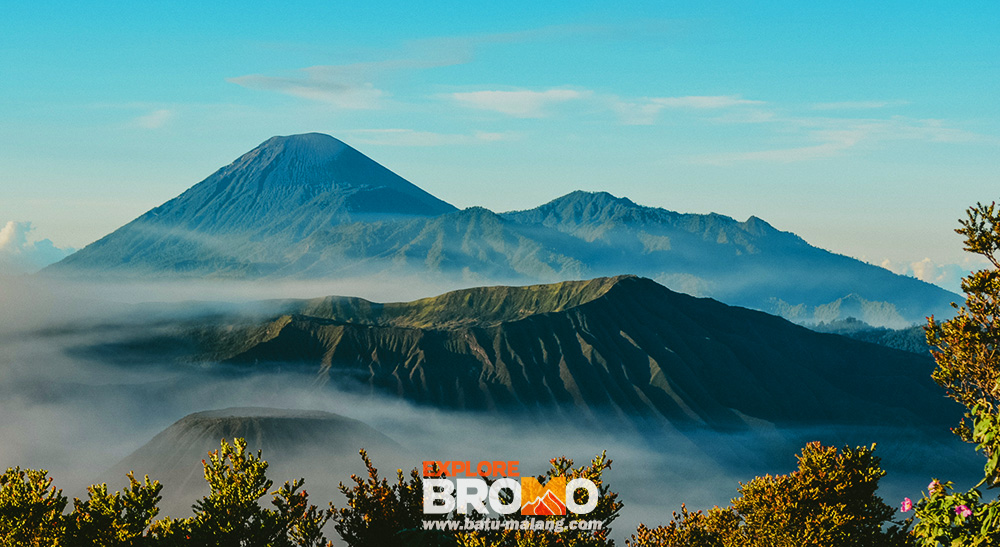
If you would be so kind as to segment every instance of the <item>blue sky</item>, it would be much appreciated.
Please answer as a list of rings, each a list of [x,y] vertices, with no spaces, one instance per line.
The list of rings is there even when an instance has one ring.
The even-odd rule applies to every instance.
[[[37,2],[6,5],[0,31],[0,222],[32,222],[31,239],[49,238],[59,247],[81,247],[186,189],[271,136],[320,130],[342,139],[433,194],[460,207],[482,205],[498,211],[532,207],[576,189],[603,190],[648,205],[684,212],[718,212],[742,220],[754,214],[823,248],[943,282],[968,265],[953,229],[968,204],[1000,198],[1000,5],[995,2],[814,2],[547,2],[371,3],[373,2],[234,3]]]

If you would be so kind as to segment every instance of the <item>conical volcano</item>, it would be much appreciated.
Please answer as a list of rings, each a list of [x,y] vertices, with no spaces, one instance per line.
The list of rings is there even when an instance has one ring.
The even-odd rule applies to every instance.
[[[436,216],[455,211],[455,207],[427,193],[341,141],[328,135],[312,133],[299,135],[273,137],[168,202],[152,210],[51,268],[52,272],[117,270],[135,273],[188,273],[202,275],[245,276],[266,275],[271,267],[284,261],[280,251],[320,230],[343,224]]]
[[[341,141],[328,135],[312,133],[270,139],[174,199],[139,218],[166,222],[204,233],[238,233],[253,232],[263,235],[277,234],[289,230],[301,235],[336,224],[358,220],[370,221],[387,216],[437,216],[457,209],[422,190]]]
[[[45,270],[44,274],[107,279],[335,279],[432,280],[448,288],[474,285],[542,283],[625,274],[643,275],[679,291],[778,314],[806,324],[853,317],[874,326],[901,328],[924,322],[927,315],[949,316],[959,296],[927,283],[810,245],[794,233],[782,231],[754,216],[742,222],[724,215],[682,213],[643,205],[608,193],[576,191],[535,208],[499,214],[478,206],[459,210],[420,189],[334,137],[317,133],[272,138],[176,197]]]

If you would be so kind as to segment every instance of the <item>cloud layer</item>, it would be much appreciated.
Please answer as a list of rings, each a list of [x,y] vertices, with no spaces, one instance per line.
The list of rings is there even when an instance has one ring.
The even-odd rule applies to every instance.
[[[15,275],[33,273],[50,264],[60,260],[75,251],[70,248],[57,248],[50,239],[29,241],[29,234],[33,229],[31,222],[8,221],[0,231],[0,274],[7,275]]]
[[[921,260],[909,263],[900,263],[891,261],[887,259],[882,261],[881,266],[897,274],[908,275],[929,283],[934,284],[961,295],[961,280],[973,271],[986,267],[985,260],[970,259],[960,264],[940,264],[927,257]]]
[[[585,92],[568,89],[550,89],[543,91],[520,90],[510,91],[491,90],[455,93],[450,96],[460,105],[473,108],[493,111],[520,118],[539,118],[547,116],[551,107],[558,104],[579,99],[585,96]]]

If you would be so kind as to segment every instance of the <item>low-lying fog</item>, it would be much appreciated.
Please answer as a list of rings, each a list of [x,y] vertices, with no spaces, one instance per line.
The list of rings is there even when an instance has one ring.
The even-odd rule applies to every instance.
[[[615,464],[605,477],[626,505],[612,535],[621,542],[641,523],[664,524],[683,501],[692,509],[728,504],[739,486],[756,475],[786,473],[795,468],[795,454],[809,439],[837,445],[880,443],[877,451],[889,473],[883,481],[882,496],[892,505],[905,496],[917,498],[932,476],[955,481],[961,489],[972,485],[982,466],[971,448],[944,434],[932,440],[915,430],[777,430],[766,427],[755,433],[725,434],[708,431],[684,432],[613,421],[595,428],[575,422],[463,414],[416,406],[397,400],[314,383],[310,374],[268,372],[220,375],[205,367],[172,363],[134,365],[100,362],[80,351],[89,345],[111,342],[128,329],[144,328],[133,305],[140,302],[240,301],[335,294],[364,297],[376,301],[399,301],[434,295],[451,288],[426,283],[359,280],[354,282],[269,285],[214,283],[183,284],[81,285],[22,279],[0,279],[0,467],[46,468],[69,496],[83,496],[86,484],[106,479],[106,471],[183,416],[202,410],[252,406],[326,411],[363,421],[398,442],[404,448],[396,453],[371,454],[383,474],[392,477],[396,468],[410,470],[425,460],[520,460],[522,474],[541,474],[552,456],[566,455],[582,465],[605,449]],[[342,502],[334,485],[365,469],[357,456],[346,462],[273,462],[271,477],[278,483],[299,477],[278,474],[301,470],[314,503]],[[188,304],[170,307],[180,315],[213,308]],[[194,499],[171,500],[163,506],[187,506]],[[122,488],[125,477],[112,478],[111,489]]]

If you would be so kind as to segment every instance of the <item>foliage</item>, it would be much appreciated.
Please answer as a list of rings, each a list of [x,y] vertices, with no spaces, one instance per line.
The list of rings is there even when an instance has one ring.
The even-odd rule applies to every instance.
[[[38,547],[59,545],[59,540],[63,534],[63,510],[67,504],[67,499],[53,485],[45,470],[25,470],[15,467],[7,470],[0,478],[0,544],[4,547]]]
[[[965,236],[965,250],[986,258],[993,267],[972,273],[962,281],[962,289],[966,294],[966,300],[952,320],[940,322],[931,317],[925,330],[937,367],[932,376],[945,390],[947,395],[966,407],[965,417],[953,431],[966,442],[973,443],[986,459],[983,480],[967,492],[955,492],[951,482],[931,481],[926,494],[913,505],[915,512],[914,533],[921,545],[929,547],[941,545],[958,546],[1000,545],[1000,500],[985,501],[979,488],[985,484],[991,488],[1000,484],[1000,350],[1000,260],[996,257],[1000,249],[1000,213],[995,204],[985,205],[979,203],[967,211],[967,217],[956,232]]]
[[[139,547],[153,544],[153,539],[145,535],[146,530],[158,512],[157,504],[160,500],[161,485],[147,476],[142,483],[136,480],[133,473],[128,473],[130,486],[124,493],[116,492],[109,494],[106,483],[88,487],[89,498],[85,501],[74,499],[74,511],[67,517],[64,545],[69,546]]]
[[[564,530],[558,533],[515,529],[505,531],[423,530],[423,522],[438,519],[450,521],[483,520],[487,515],[423,515],[423,481],[415,468],[408,479],[398,469],[394,483],[381,477],[365,450],[360,452],[368,471],[367,479],[352,475],[353,487],[340,486],[347,500],[346,507],[322,509],[310,504],[301,478],[271,492],[274,483],[266,476],[268,465],[259,452],[248,453],[246,440],[238,438],[231,445],[223,439],[220,447],[202,462],[211,493],[195,503],[193,516],[179,519],[168,517],[156,520],[161,484],[146,477],[141,483],[129,472],[129,487],[121,492],[109,493],[106,483],[89,487],[87,500],[73,499],[73,512],[62,514],[68,502],[44,471],[10,469],[0,477],[0,547],[158,547],[193,546],[238,547],[331,547],[322,530],[331,519],[337,532],[350,547],[408,546],[413,547],[525,547],[529,546],[602,547],[615,545],[607,536],[623,505],[600,476],[612,464],[604,453],[593,459],[589,466],[573,467],[573,460],[562,457],[551,460],[551,469],[537,479],[543,484],[554,477],[589,478],[598,488],[597,508],[587,515],[537,517],[552,520],[595,520],[603,523],[603,530]],[[587,503],[587,492],[578,491],[574,494],[577,504]],[[522,523],[526,518],[517,513],[501,518]],[[270,491],[272,508],[264,508],[260,502]]]
[[[267,463],[258,451],[256,455],[246,452],[246,440],[237,437],[231,445],[223,439],[220,449],[211,453],[208,461],[203,460],[205,478],[211,489],[210,494],[197,502],[194,507],[195,513],[192,517],[178,520],[168,519],[154,523],[151,533],[166,544],[214,545],[220,547],[312,547],[327,544],[320,530],[333,514],[330,510],[320,510],[308,504],[307,492],[299,491],[305,482],[301,479],[292,483],[287,482],[272,494],[274,509],[263,508],[259,502],[271,488],[274,482],[266,477]]]
[[[287,484],[272,493],[274,509],[265,509],[257,502],[268,493],[273,484],[266,476],[267,463],[259,452],[255,455],[247,453],[245,439],[236,439],[231,445],[223,439],[220,450],[210,453],[208,461],[203,461],[206,477],[212,492],[194,505],[195,514],[190,518],[153,520],[158,513],[161,485],[147,477],[140,483],[131,472],[128,476],[130,486],[123,492],[109,493],[106,483],[89,487],[87,500],[73,499],[73,512],[63,515],[68,500],[53,486],[45,471],[10,469],[0,477],[0,547],[144,547],[148,546],[285,547],[321,547],[330,545],[321,531],[332,515],[332,509],[322,510],[308,503],[307,493],[302,491],[303,479]]]
[[[550,467],[544,475],[536,477],[540,483],[545,483],[554,477],[565,476],[567,481],[578,478],[585,478],[590,480],[597,486],[599,499],[596,508],[591,512],[584,515],[573,515],[549,517],[546,520],[565,521],[567,528],[557,533],[539,530],[481,531],[466,532],[460,536],[463,545],[479,547],[501,546],[508,547],[545,547],[550,546],[597,547],[614,546],[614,541],[608,537],[611,523],[617,518],[623,506],[617,495],[602,479],[603,472],[611,467],[612,462],[604,452],[593,459],[588,466],[573,468],[574,461],[565,457],[558,457],[550,460]],[[599,521],[603,524],[600,530],[573,530],[568,528],[568,522],[573,521]],[[527,517],[516,512],[499,518],[502,523],[511,520],[523,522]],[[587,501],[579,490],[574,496],[576,503],[583,503]]]
[[[644,524],[640,524],[635,534],[626,542],[628,546],[639,547],[675,546],[724,547],[732,544],[737,534],[739,525],[739,517],[731,507],[725,509],[714,507],[706,513],[700,511],[690,512],[683,503],[680,513],[674,512],[672,521],[665,526],[649,528]]]
[[[921,545],[930,546],[944,545],[953,546],[981,546],[998,544],[998,516],[1000,516],[1000,506],[996,502],[982,503],[982,492],[977,487],[965,492],[955,492],[951,482],[940,482],[935,479],[929,485],[927,495],[916,503],[914,533]]]
[[[798,457],[798,469],[787,475],[758,477],[739,487],[740,496],[727,508],[714,508],[707,513],[689,512],[684,505],[668,525],[650,529],[642,525],[626,544],[632,547],[675,546],[698,547],[850,547],[903,546],[910,545],[905,527],[885,526],[896,512],[876,495],[879,480],[886,474],[880,467],[880,459],[873,454],[874,447],[845,448],[842,452],[810,442]]]
[[[396,535],[401,531],[420,527],[423,518],[422,509],[422,479],[415,468],[410,474],[411,478],[407,482],[402,471],[397,469],[396,480],[392,485],[386,478],[381,478],[366,451],[362,449],[360,453],[368,472],[367,479],[352,474],[353,487],[349,488],[342,483],[340,489],[347,499],[347,506],[335,510],[333,518],[336,522],[334,528],[350,547],[377,547],[396,544]]]
[[[996,255],[1000,248],[1000,212],[993,203],[987,206],[980,204],[968,210],[968,219],[960,221],[962,227],[955,231],[965,236],[965,250],[978,254],[989,260],[993,267],[975,272],[962,280],[962,289],[966,294],[965,306],[958,307],[957,317],[941,323],[930,317],[926,329],[927,340],[938,366],[932,377],[946,390],[949,396],[968,408],[967,419],[974,419],[975,415],[996,415],[1000,410],[1000,315],[1000,263]],[[972,428],[964,421],[955,431],[966,441],[973,442]]]

